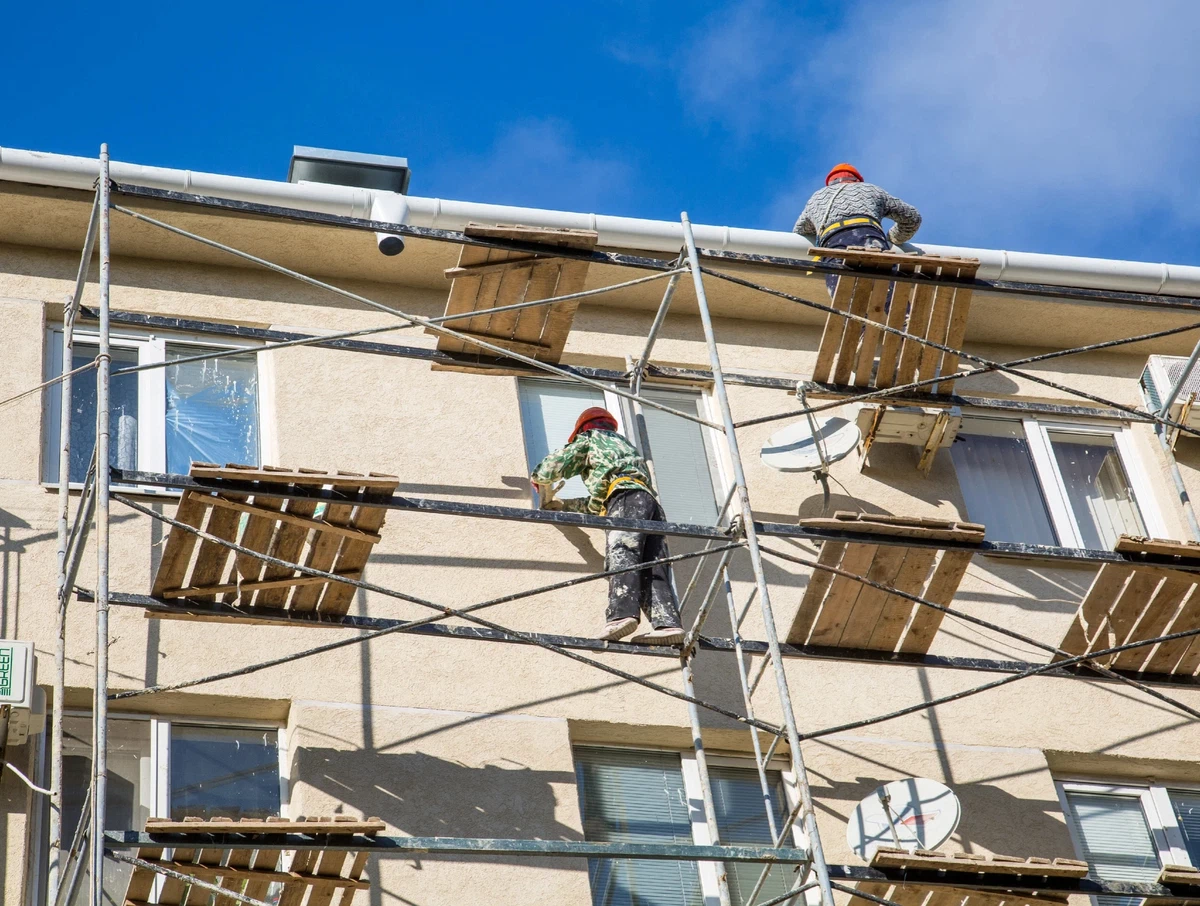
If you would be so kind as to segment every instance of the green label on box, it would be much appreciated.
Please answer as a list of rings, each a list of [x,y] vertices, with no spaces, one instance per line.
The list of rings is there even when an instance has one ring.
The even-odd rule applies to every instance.
[[[13,696],[14,672],[14,649],[10,646],[0,646],[0,698]]]

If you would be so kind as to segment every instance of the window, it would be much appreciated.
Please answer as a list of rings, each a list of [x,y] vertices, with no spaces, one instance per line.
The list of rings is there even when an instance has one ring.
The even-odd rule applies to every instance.
[[[599,842],[709,843],[694,755],[686,753],[582,747],[575,749],[576,773],[586,839]],[[594,906],[710,906],[718,901],[716,867],[710,863],[590,859],[589,874]],[[709,773],[722,843],[772,844],[757,770],[739,761],[710,757]],[[739,863],[726,868],[732,903],[744,906],[763,866]],[[779,828],[793,804],[792,789],[780,771],[772,770],[770,804]],[[790,866],[774,866],[756,900],[763,901],[781,894],[796,885],[796,875]]]
[[[120,468],[159,472],[186,473],[193,461],[261,464],[261,448],[257,352],[248,346],[246,352],[224,358],[178,364],[131,374],[121,374],[121,369],[180,359],[222,349],[189,341],[120,334],[112,337],[112,374],[110,384],[110,463]],[[83,483],[95,444],[96,372],[90,369],[72,377],[72,404],[70,482]],[[46,390],[43,480],[53,483],[58,482],[58,454],[62,397],[59,384]],[[95,360],[99,349],[96,335],[77,330],[71,370]],[[48,331],[47,379],[63,373],[61,328]]]
[[[1072,838],[1081,857],[1089,863],[1092,875],[1104,881],[1154,882],[1163,864],[1200,865],[1200,790],[1150,786],[1129,786],[1067,782],[1058,785]],[[1099,906],[1134,906],[1139,898],[1115,897],[1096,897]]]
[[[651,407],[642,407],[659,496],[668,519],[684,523],[716,524],[719,504],[717,490],[722,485],[710,430],[699,424]],[[634,427],[633,413],[622,398],[589,387],[558,381],[520,378],[517,383],[528,469],[530,473],[547,453],[564,446],[581,411],[591,406],[605,406],[618,418],[620,431],[647,455]],[[697,390],[645,387],[641,395],[677,410],[705,416],[704,398]],[[563,498],[585,496],[586,492],[580,479],[572,478],[558,494]]]
[[[1120,535],[1165,534],[1158,521],[1148,480],[1139,467],[1129,428],[1043,422],[1035,419],[1017,420],[971,417],[965,419],[951,452],[969,518],[986,526],[988,539],[1111,551]]]
[[[142,830],[148,817],[204,817],[263,818],[282,814],[284,752],[280,730],[274,726],[214,726],[181,721],[134,717],[109,717],[107,828]],[[88,715],[64,715],[64,840],[72,839],[84,805],[91,774],[92,718]]]

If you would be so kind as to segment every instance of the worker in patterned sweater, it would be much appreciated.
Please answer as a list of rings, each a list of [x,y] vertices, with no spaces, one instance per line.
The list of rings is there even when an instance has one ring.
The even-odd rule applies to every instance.
[[[826,185],[811,196],[792,230],[821,247],[835,248],[864,247],[870,249],[887,250],[890,243],[900,245],[910,240],[920,227],[922,218],[916,208],[891,195],[879,187],[865,182],[859,171],[852,164],[842,163],[835,166],[826,177]],[[832,295],[838,278],[831,274],[826,276],[827,287]],[[885,236],[882,225],[884,217],[892,219],[894,224]]]
[[[530,477],[548,508],[641,520],[665,521],[665,514],[653,491],[648,467],[633,445],[619,433],[616,418],[605,408],[591,407],[580,415],[566,446],[545,456]],[[659,564],[644,570],[630,571],[610,577],[608,604],[602,638],[615,641],[636,632],[639,624],[639,610],[647,615],[652,628],[631,641],[663,645],[678,644],[683,638],[677,602],[668,565]],[[606,570],[621,569],[668,557],[665,536],[618,530],[607,531]],[[580,475],[590,496],[555,501],[547,492],[556,482]]]

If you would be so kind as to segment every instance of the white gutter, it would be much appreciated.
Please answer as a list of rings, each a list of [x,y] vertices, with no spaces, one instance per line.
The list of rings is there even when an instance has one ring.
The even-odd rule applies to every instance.
[[[673,222],[417,197],[381,191],[308,182],[292,183],[115,162],[110,165],[114,181],[340,215],[459,231],[469,223],[518,223],[532,226],[597,230],[601,247],[677,252],[683,244],[681,224]],[[911,247],[933,254],[980,258],[979,278],[1184,296],[1200,296],[1200,267],[932,245],[915,244]],[[93,189],[99,162],[94,159],[0,147],[0,180],[88,190]],[[789,257],[803,256],[811,245],[793,233],[696,224],[694,228],[697,244],[704,248]],[[387,244],[386,234],[378,235],[382,250]]]

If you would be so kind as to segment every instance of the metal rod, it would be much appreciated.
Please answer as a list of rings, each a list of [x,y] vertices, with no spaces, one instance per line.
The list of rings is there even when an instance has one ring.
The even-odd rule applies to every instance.
[[[316,279],[281,265],[120,206],[115,204],[112,209],[138,220],[227,253],[316,288],[323,289],[394,316],[413,325],[419,325],[437,334],[450,337],[491,352],[500,358],[512,359],[534,368],[639,402],[691,421],[724,431],[721,425],[649,400],[643,399],[616,386],[591,379],[569,370],[525,355],[481,339],[473,335],[442,326],[426,318],[411,314],[325,282]]]
[[[111,253],[109,155],[107,143],[100,149],[99,214],[99,244],[100,250],[99,295],[100,320],[96,404],[96,441],[97,475],[96,479],[97,583],[95,607],[95,668],[92,797],[92,841],[91,906],[104,906],[103,895],[104,858],[102,841],[106,823],[107,753],[109,572],[110,408],[109,385],[111,366],[109,311],[110,307]]]
[[[681,221],[695,288],[697,303],[713,373],[713,386],[724,424],[724,439],[734,475],[742,518],[742,528],[759,592],[759,605],[762,613],[765,633],[771,656],[785,729],[788,738],[793,770],[800,792],[805,825],[821,895],[822,906],[835,906],[814,810],[807,773],[801,752],[799,734],[780,650],[765,572],[729,400],[723,377],[718,347],[707,301],[702,273],[690,222],[685,212]]]
[[[658,334],[674,296],[675,291],[680,279],[682,271],[677,271],[672,274],[651,326],[642,354],[635,362],[630,381],[632,391],[636,394],[640,392],[642,379]]]
[[[90,268],[99,222],[100,194],[97,190],[89,218],[74,290],[64,310],[61,348],[63,377],[60,383],[60,439],[58,467],[57,574],[57,602],[55,633],[55,668],[52,698],[51,759],[48,871],[48,902],[54,903],[58,896],[62,866],[63,744],[63,716],[65,701],[66,617],[70,598],[70,586],[68,582],[68,563],[70,492],[69,482],[72,415],[72,376],[74,356],[74,324]]]
[[[1191,502],[1190,496],[1183,478],[1165,427],[1160,423],[1155,425],[1155,433],[1157,437],[1170,473],[1175,490],[1186,519],[1191,536],[1193,541],[1200,541],[1200,523]],[[1200,342],[1195,349],[1200,351]]]
[[[700,784],[704,816],[710,845],[721,845],[715,803],[708,768],[707,757],[703,741],[699,710],[694,702],[696,695],[693,666],[694,655],[685,652],[681,659],[681,666],[684,692],[690,699],[687,706],[696,766]],[[716,864],[718,895],[721,906],[730,906],[731,903],[727,870],[723,864]]]
[[[692,626],[686,634],[682,644],[682,657],[690,655],[697,642],[701,631],[711,611],[722,576],[726,569],[733,552],[732,548],[723,554],[716,568],[708,589],[698,610]]]
[[[753,719],[754,713],[752,699],[749,688],[746,661],[741,638],[736,625],[736,606],[727,567],[723,574],[725,596],[731,624],[733,626],[732,637],[741,690],[747,715]],[[769,831],[773,841],[778,837],[769,781],[766,774],[766,768],[769,758],[764,758],[757,730],[751,728],[751,739]],[[773,741],[778,741],[780,737],[776,736]]]

